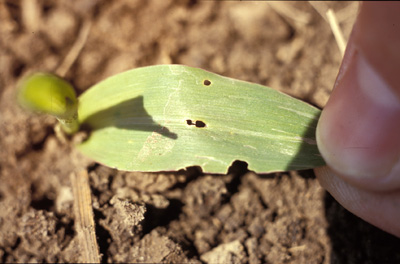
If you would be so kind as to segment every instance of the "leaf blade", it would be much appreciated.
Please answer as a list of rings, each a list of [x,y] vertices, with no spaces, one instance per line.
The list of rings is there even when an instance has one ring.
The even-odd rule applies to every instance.
[[[226,173],[230,164],[239,159],[249,164],[249,169],[263,173],[316,167],[324,164],[315,143],[315,130],[320,111],[312,106],[270,88],[225,77],[199,69],[180,65],[158,65],[131,70],[109,78],[92,87],[80,97],[79,116],[80,122],[91,127],[92,132],[88,140],[82,143],[78,148],[86,155],[108,166],[123,170],[150,171],[176,170],[190,166],[201,166],[204,172],[215,173]],[[206,126],[197,128],[196,121]]]

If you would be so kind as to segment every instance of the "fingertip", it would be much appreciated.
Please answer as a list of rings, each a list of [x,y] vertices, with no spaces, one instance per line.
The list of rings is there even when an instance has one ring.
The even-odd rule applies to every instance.
[[[398,221],[400,218],[400,212],[398,209],[400,202],[400,191],[387,193],[368,191],[354,187],[337,175],[333,170],[325,166],[314,169],[316,176],[322,187],[326,189],[342,206],[354,214],[373,225],[374,225],[381,229],[398,237],[400,237],[400,225]]]
[[[400,58],[395,57],[400,53],[388,57],[376,56],[381,50],[390,51],[390,46],[397,42],[390,36],[382,33],[385,29],[378,30],[374,27],[367,27],[372,22],[366,18],[366,13],[375,18],[394,15],[389,6],[373,5],[369,4],[363,4],[359,17],[353,30],[339,74],[336,81],[334,90],[322,114],[318,124],[316,134],[318,147],[327,164],[347,181],[364,188],[372,190],[390,190],[400,188],[400,75],[396,73],[397,82],[393,82],[393,69],[387,65],[400,65]],[[380,37],[379,41],[374,40],[374,45],[365,45],[365,39],[375,35]],[[398,17],[376,22],[382,24],[400,20]],[[381,67],[381,61],[385,61],[385,67]],[[400,34],[396,37],[400,42]],[[374,8],[379,10],[374,14]]]
[[[327,164],[349,181],[369,189],[380,190],[400,188],[400,182],[399,158],[400,152],[400,101],[387,84],[372,68],[361,54],[355,53],[342,78],[338,83],[321,115],[317,128],[316,135],[318,147]]]

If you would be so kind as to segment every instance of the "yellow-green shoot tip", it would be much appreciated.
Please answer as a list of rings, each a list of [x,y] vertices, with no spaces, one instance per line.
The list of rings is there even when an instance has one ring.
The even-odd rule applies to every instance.
[[[39,73],[35,73],[23,79],[19,84],[18,101],[21,106],[31,111],[53,115],[59,120],[64,127],[64,130],[68,133],[72,133],[76,131],[78,127],[77,123],[77,113],[78,101],[73,87],[66,81],[52,74],[40,72]],[[74,127],[70,127],[72,123]]]

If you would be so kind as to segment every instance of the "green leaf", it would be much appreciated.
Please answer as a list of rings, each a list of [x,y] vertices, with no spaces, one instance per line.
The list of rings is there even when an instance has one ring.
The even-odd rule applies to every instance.
[[[77,113],[78,103],[74,89],[68,82],[52,74],[46,73],[38,72],[23,79],[19,84],[18,97],[18,101],[21,106],[32,111],[53,115],[60,121],[64,130],[68,133],[72,133],[77,131],[79,127],[77,121]]]
[[[23,79],[20,85],[18,97],[20,104],[29,109],[35,111],[45,113],[59,117],[66,117],[77,108],[77,102],[75,92],[71,85],[62,79],[54,75],[46,73],[36,73],[24,79]]]
[[[315,128],[321,111],[310,105],[268,87],[224,77],[204,70],[180,65],[159,65],[134,69],[111,77],[95,85],[80,96],[78,114],[80,123],[90,131],[89,138],[77,147],[85,154],[104,165],[128,171],[170,171],[198,165],[207,173],[226,173],[230,165],[236,160],[247,161],[249,169],[261,173],[312,168],[323,165],[324,161],[319,154],[315,139]]]

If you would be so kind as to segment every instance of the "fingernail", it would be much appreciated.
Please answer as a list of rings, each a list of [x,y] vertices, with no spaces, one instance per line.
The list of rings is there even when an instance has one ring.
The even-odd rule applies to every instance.
[[[392,177],[394,173],[393,168],[398,167],[400,152],[400,99],[381,76],[359,52],[354,51],[345,70],[337,81],[335,88],[327,104],[322,113],[317,129],[317,141],[320,152],[329,166],[339,173],[347,177],[357,179],[380,179]]]

